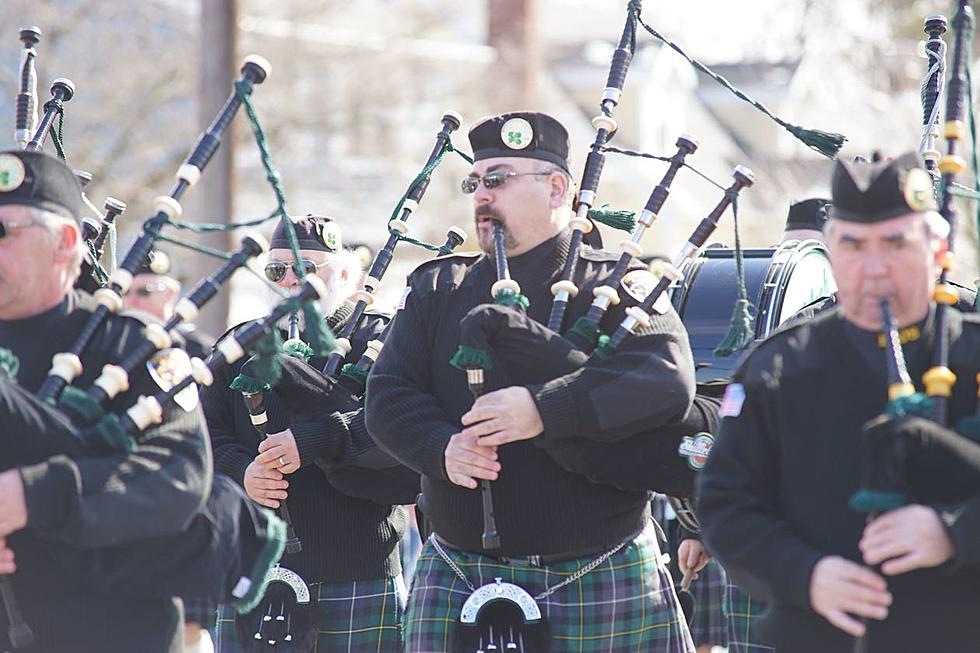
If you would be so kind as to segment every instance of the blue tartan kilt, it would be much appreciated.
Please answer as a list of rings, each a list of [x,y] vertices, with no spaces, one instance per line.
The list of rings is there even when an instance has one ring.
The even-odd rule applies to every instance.
[[[401,575],[393,578],[362,581],[310,583],[311,601],[317,601],[319,613],[319,629],[313,653],[330,653],[337,651],[356,653],[400,653],[402,649],[402,620],[407,592]],[[230,606],[221,605],[218,613],[216,653],[243,653],[244,649],[237,636],[235,628],[235,612]]]
[[[662,563],[653,525],[599,566],[576,581],[537,601],[550,631],[551,650],[555,652],[598,653],[693,653],[694,646],[668,572]],[[410,653],[445,653],[450,652],[462,605],[472,592],[440,556],[429,538],[420,554],[405,617],[405,650]],[[559,563],[540,566],[506,563],[497,558],[442,547],[475,587],[494,582],[495,578],[518,585],[534,597],[591,563],[594,557],[581,558]]]
[[[727,624],[729,653],[773,653],[775,649],[759,642],[755,631],[757,619],[765,609],[765,605],[751,597],[735,585],[728,583],[726,590],[724,610]]]
[[[699,573],[698,577],[691,583],[690,590],[695,600],[694,613],[691,625],[692,638],[696,646],[726,646],[728,639],[726,617],[723,610],[723,606],[727,583],[727,577],[723,569],[715,560],[711,560]]]

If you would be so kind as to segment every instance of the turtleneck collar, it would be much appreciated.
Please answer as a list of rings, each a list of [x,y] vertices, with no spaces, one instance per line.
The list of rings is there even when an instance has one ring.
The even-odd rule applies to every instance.
[[[557,235],[545,241],[526,252],[520,255],[508,258],[508,263],[512,274],[524,277],[532,277],[543,282],[552,279],[563,270],[570,248],[571,233],[569,229],[565,228]]]
[[[883,345],[883,333],[879,331],[871,331],[860,328],[842,317],[844,331],[848,340],[868,366],[882,376],[885,374],[885,349]],[[917,367],[922,364],[923,351],[927,356],[931,349],[931,332],[934,320],[935,306],[931,305],[925,318],[914,324],[900,329],[900,338],[902,342],[903,355],[909,368]]]

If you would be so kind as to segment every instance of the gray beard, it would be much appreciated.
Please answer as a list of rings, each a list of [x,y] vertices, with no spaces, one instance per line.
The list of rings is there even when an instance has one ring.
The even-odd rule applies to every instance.
[[[340,296],[339,286],[339,282],[335,274],[328,282],[324,282],[326,289],[326,297],[318,300],[317,304],[319,308],[319,312],[326,318],[332,315],[342,304],[345,298]],[[287,332],[289,327],[289,315],[279,320],[277,326]],[[298,312],[300,329],[301,333],[305,330],[305,316],[302,310]],[[281,301],[281,297],[275,296],[273,300],[275,302]]]

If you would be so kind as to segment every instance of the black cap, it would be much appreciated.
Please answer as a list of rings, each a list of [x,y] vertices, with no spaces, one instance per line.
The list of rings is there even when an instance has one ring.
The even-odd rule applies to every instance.
[[[340,251],[342,244],[339,226],[331,217],[309,214],[304,217],[291,216],[297,238],[299,249],[322,251],[334,253]],[[277,225],[271,238],[270,249],[291,249],[285,226],[281,221]]]
[[[0,153],[0,205],[18,204],[37,207],[79,221],[82,209],[81,187],[73,171],[58,158],[37,151],[5,150]]]
[[[786,231],[802,229],[822,231],[827,218],[827,212],[830,200],[822,198],[811,198],[794,203],[790,206],[785,227]]]
[[[499,157],[519,157],[543,160],[557,165],[567,172],[569,168],[567,159],[569,147],[567,130],[557,120],[546,114],[535,112],[521,111],[508,113],[485,119],[471,128],[468,135],[475,161]]]
[[[852,222],[875,223],[909,213],[937,209],[932,178],[926,170],[924,162],[918,153],[910,152],[890,160],[845,162],[837,160],[832,179],[832,203],[831,214],[834,218]]]
[[[173,277],[171,257],[163,250],[156,249],[150,251],[139,267],[136,269],[135,274],[152,274],[169,276]]]

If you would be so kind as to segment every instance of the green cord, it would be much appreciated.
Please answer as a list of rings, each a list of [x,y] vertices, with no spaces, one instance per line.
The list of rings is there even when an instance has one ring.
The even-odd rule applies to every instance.
[[[732,85],[729,81],[686,53],[677,45],[659,33],[643,21],[637,10],[637,21],[649,33],[679,54],[698,70],[707,75],[731,92],[740,99],[750,104],[787,130],[802,142],[812,149],[829,158],[834,158],[847,138],[840,134],[808,129],[788,123],[774,114],[760,102],[752,98],[739,89]]]

